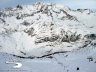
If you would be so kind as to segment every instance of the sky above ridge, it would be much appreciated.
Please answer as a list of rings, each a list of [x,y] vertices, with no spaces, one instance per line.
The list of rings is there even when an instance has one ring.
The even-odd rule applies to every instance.
[[[13,7],[14,7],[18,4],[26,5],[27,4],[32,4],[36,2],[41,2],[50,3],[54,3],[60,4],[64,5],[62,4],[69,6],[71,8],[75,9],[79,8],[83,8],[96,9],[96,0],[0,0],[0,8]]]

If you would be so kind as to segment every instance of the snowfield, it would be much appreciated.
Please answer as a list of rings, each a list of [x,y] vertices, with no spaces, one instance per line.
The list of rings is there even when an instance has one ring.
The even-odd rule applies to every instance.
[[[21,71],[21,69],[23,69],[27,70],[27,72],[96,72],[96,68],[95,70],[96,64],[96,18],[96,12],[91,10],[92,9],[81,9],[73,10],[69,8],[66,6],[55,4],[50,4],[52,3],[47,4],[43,3],[36,3],[32,5],[27,5],[23,6],[19,5],[18,4],[16,8],[7,8],[0,10],[0,57],[1,57],[0,61],[0,65],[3,63],[3,66],[0,66],[0,70],[5,72],[7,72],[7,70],[4,71],[5,68],[8,69],[12,68],[10,67],[5,66],[9,63],[18,65],[18,60],[23,64],[19,65],[22,66],[20,70],[16,69],[13,68],[10,72],[13,70],[17,70],[21,72],[24,72],[23,70]],[[15,63],[13,62],[14,60],[15,58],[17,63]],[[13,61],[12,59],[10,63],[10,57],[12,57]],[[6,60],[9,61],[6,65]]]

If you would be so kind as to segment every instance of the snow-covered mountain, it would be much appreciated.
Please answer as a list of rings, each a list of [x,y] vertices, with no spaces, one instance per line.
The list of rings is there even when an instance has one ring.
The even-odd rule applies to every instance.
[[[49,3],[47,4],[38,2],[32,5],[28,5],[20,6],[22,5],[17,5],[16,8],[9,8],[1,9],[0,12],[0,72],[96,72],[96,25],[96,13],[95,9],[94,11],[90,9],[81,9],[73,10],[66,6],[57,4],[53,4]]]
[[[81,48],[85,48],[92,47],[96,48],[96,12],[95,12],[90,9],[81,9],[73,10],[69,8],[66,6],[55,4],[48,3],[50,4],[40,3],[41,2],[31,5],[27,5],[23,6],[19,5],[18,4],[16,8],[7,8],[0,10],[0,52],[3,52],[11,54],[22,57],[42,57],[48,55],[59,53],[68,52],[81,49]]]

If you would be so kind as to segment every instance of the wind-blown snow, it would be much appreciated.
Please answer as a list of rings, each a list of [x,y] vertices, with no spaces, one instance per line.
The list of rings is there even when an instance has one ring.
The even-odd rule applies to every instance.
[[[84,9],[72,10],[66,6],[55,4],[51,4],[37,3],[33,5],[29,5],[21,6],[19,5],[15,8],[9,8],[2,10],[0,10],[0,52],[3,52],[16,55],[18,56],[27,57],[41,57],[45,55],[51,54],[57,52],[68,52],[82,48],[86,48],[90,46],[94,46],[95,49],[96,41],[96,19],[96,13],[89,9]]]

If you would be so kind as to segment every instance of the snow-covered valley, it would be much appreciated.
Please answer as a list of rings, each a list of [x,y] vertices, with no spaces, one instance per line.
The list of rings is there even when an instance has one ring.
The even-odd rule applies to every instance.
[[[96,12],[90,9],[81,9],[73,10],[66,6],[61,5],[57,4],[50,4],[52,3],[47,4],[38,2],[32,5],[25,5],[23,6],[19,5],[18,4],[16,8],[7,8],[0,10],[0,58],[0,64],[3,64],[3,66],[0,66],[0,70],[8,69],[10,68],[6,66],[6,61],[14,61],[14,59],[17,60],[18,63],[18,58],[21,63],[22,63],[22,67],[19,69],[19,71],[24,72],[20,70],[21,69],[24,69],[28,71],[26,72],[78,72],[96,72],[96,68],[95,70],[96,64],[96,18]],[[11,56],[13,60],[10,59]],[[14,69],[17,70],[18,70],[18,69]]]

